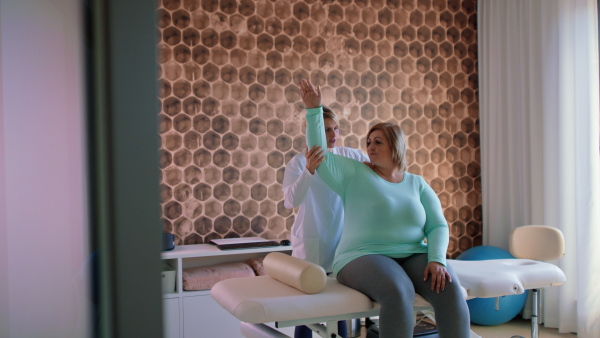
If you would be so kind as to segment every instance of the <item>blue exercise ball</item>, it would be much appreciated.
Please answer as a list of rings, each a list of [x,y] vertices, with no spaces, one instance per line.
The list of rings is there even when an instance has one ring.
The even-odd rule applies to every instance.
[[[511,253],[501,248],[492,246],[479,246],[473,247],[467,250],[460,254],[457,258],[459,260],[468,260],[466,261],[475,260],[481,260],[504,259],[511,259],[515,258]]]
[[[491,326],[503,324],[511,320],[521,312],[526,302],[528,292],[518,295],[501,296],[499,300],[499,310],[496,310],[496,298],[477,298],[466,301],[470,312],[471,322],[483,326]],[[516,258],[507,251],[501,248],[490,246],[478,246],[467,250],[457,257],[458,260],[481,260],[504,259],[509,259]]]

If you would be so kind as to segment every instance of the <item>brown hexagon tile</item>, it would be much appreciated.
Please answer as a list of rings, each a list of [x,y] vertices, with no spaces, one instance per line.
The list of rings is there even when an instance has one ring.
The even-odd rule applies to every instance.
[[[424,178],[428,181],[434,180],[436,172],[435,166],[431,163],[428,163],[423,166],[422,167],[422,171],[421,173]]]
[[[270,217],[276,214],[276,206],[274,202],[270,200],[264,200],[264,201],[260,203],[259,208],[260,214],[266,217]]]
[[[216,199],[220,201],[224,201],[228,199],[231,195],[231,189],[229,184],[223,183],[218,183],[213,189],[213,195]]]
[[[209,166],[209,167],[204,168],[204,181],[210,184],[214,184],[218,183],[221,179],[221,170],[218,168],[213,166]]]
[[[211,232],[213,228],[213,223],[211,219],[205,216],[200,217],[194,221],[193,226],[194,224],[194,229],[197,233],[201,235],[205,235]]]
[[[267,228],[267,223],[268,225],[267,219],[263,216],[259,215],[252,218],[250,226],[252,231],[257,234],[262,234]]]
[[[233,219],[232,224],[232,228],[236,233],[241,234],[245,234],[250,228],[250,221],[247,217],[243,216],[238,216]]]
[[[473,180],[473,179],[467,176],[466,176],[459,178],[459,184],[460,190],[466,193],[472,190],[474,185]]]
[[[163,213],[167,219],[174,221],[175,220],[179,218],[182,214],[182,208],[181,204],[176,201],[171,201],[166,203],[163,209]]]
[[[191,196],[192,195],[192,191],[191,187],[187,184],[183,183],[181,183],[174,188],[173,192],[173,196],[176,200],[180,202],[184,202],[188,200]],[[172,218],[167,216],[167,217],[172,219]]]
[[[276,183],[271,184],[267,189],[267,197],[271,200],[275,201],[279,201],[283,199],[284,198],[281,184],[277,176],[278,171],[276,174],[275,172],[275,181]]]
[[[241,205],[239,201],[235,199],[230,199],[223,203],[223,210],[224,214],[230,217],[235,217],[240,214],[241,210]],[[235,198],[235,193],[233,197]]]
[[[223,168],[228,165],[229,165],[231,159],[231,155],[226,151],[222,149],[218,149],[213,155],[213,163],[218,167]]]
[[[246,151],[237,150],[239,151],[234,151],[232,154],[232,164],[237,168],[241,168],[245,167],[248,163],[249,161],[249,157]]]
[[[221,202],[218,201],[213,199],[208,199],[204,204],[204,214],[209,217],[213,219],[222,214],[222,206]]]
[[[180,148],[182,144],[182,138],[180,134],[172,133],[170,133],[163,136],[163,142],[165,149],[172,151],[174,151]]]
[[[232,197],[237,201],[243,202],[243,201],[247,200],[250,196],[250,189],[248,185],[244,183],[240,182],[233,184],[232,191]]]
[[[442,163],[445,159],[445,153],[442,149],[438,148],[436,148],[432,150],[431,155],[431,159],[433,163],[438,164]]]
[[[260,168],[258,178],[259,182],[265,185],[269,185],[274,182],[275,182],[276,178],[276,173],[274,169],[269,167],[265,167],[261,169]]]
[[[215,220],[213,226],[215,232],[219,234],[224,235],[228,233],[232,227],[232,222],[230,218],[226,216],[218,216]]]
[[[173,154],[173,163],[178,166],[181,167],[185,167],[192,163],[192,154],[189,150],[185,149],[180,149]]]
[[[240,173],[238,169],[234,167],[230,166],[229,166],[223,169],[223,181],[229,185],[236,183],[240,178]]]
[[[461,162],[454,162],[452,166],[453,173],[455,177],[459,177],[459,178],[467,174],[467,169],[465,164]]]
[[[181,182],[182,178],[182,173],[180,169],[178,168],[171,167],[163,171],[164,182],[170,185],[170,186],[174,186]]]
[[[224,149],[228,151],[233,151],[237,149],[239,145],[239,137],[235,134],[231,132],[229,132],[222,136],[222,144],[221,144]]]
[[[268,219],[267,226],[269,230],[273,234],[271,238],[274,239],[278,238],[282,235],[283,235],[286,230],[285,226],[285,222],[283,218],[278,216],[273,216]]]
[[[456,238],[460,238],[460,237],[464,236],[465,232],[465,225],[464,223],[460,221],[456,221],[455,223],[454,221],[450,227],[450,234]]]
[[[466,234],[470,237],[472,238],[476,236],[481,233],[481,227],[480,223],[473,221],[469,221],[466,226]]]
[[[473,243],[471,239],[468,237],[464,236],[459,238],[459,245],[458,249],[462,252],[463,252],[472,247],[473,247]]]
[[[266,186],[261,183],[257,183],[252,186],[250,190],[251,192],[251,196],[253,200],[260,201],[264,200],[267,196],[267,190]]]
[[[464,222],[469,222],[472,218],[472,210],[471,208],[467,206],[464,206],[459,209],[459,219]]]
[[[212,195],[212,187],[209,185],[204,183],[200,183],[193,188],[193,194],[194,198],[200,201],[205,201],[209,199]]]
[[[444,210],[444,215],[448,223],[451,223],[455,222],[458,218],[458,212],[455,207],[450,206]]]
[[[241,179],[242,177],[242,182],[248,185],[251,185],[258,181],[258,172],[256,169],[252,168],[246,168],[242,170],[242,174]]]
[[[202,213],[202,205],[200,201],[194,200],[193,199],[188,201],[183,204],[183,216],[187,217],[189,219],[195,219],[199,217]]]

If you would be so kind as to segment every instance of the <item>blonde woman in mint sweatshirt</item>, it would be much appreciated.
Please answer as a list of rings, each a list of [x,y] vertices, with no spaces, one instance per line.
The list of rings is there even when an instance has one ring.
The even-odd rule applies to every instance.
[[[449,230],[437,195],[422,177],[406,172],[406,145],[402,130],[397,124],[381,123],[372,127],[367,136],[367,151],[371,165],[326,152],[317,170],[321,180],[342,198],[345,212],[343,233],[333,261],[333,273],[341,283],[362,292],[381,305],[379,328],[381,338],[412,337],[414,321],[413,305],[415,293],[420,293],[435,309],[437,329],[441,338],[466,338],[470,336],[469,313],[458,279],[450,267],[446,265],[446,253],[449,240]],[[308,80],[300,82],[300,93],[307,110],[307,141],[309,148],[316,145],[326,148],[323,124],[321,91]]]
[[[316,169],[324,158],[324,151],[319,147],[314,147],[296,155],[286,165],[283,182],[284,204],[286,208],[299,208],[291,229],[292,256],[320,265],[329,273],[332,271],[332,265],[335,252],[340,239],[343,223],[343,205],[341,199],[322,182],[317,173]],[[360,161],[368,161],[368,157],[358,149],[346,147],[336,147],[339,133],[339,122],[337,114],[330,108],[323,106],[324,130],[329,151],[333,153]],[[294,338],[309,338],[313,336],[312,330],[305,326],[296,326]],[[339,321],[338,326],[338,333],[342,338],[347,338],[347,329],[344,321]]]

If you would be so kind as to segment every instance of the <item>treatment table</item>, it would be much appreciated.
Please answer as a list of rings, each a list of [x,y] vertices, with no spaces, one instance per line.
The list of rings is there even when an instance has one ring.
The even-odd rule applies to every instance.
[[[276,328],[305,325],[324,338],[338,337],[337,321],[378,316],[379,305],[360,292],[340,284],[333,278],[327,277],[323,269],[317,265],[280,253],[274,252],[266,256],[264,260],[266,276],[248,277],[223,280],[212,288],[211,295],[222,307],[241,321],[241,334],[248,338],[267,337],[288,338]],[[468,261],[448,260],[465,290],[465,298],[490,298],[519,294],[532,289],[532,337],[537,338],[537,316],[538,310],[537,289],[563,284],[566,280],[564,273],[555,265],[537,260],[541,257],[548,260],[558,259],[557,254],[549,255],[548,251],[558,251],[564,253],[564,242],[561,232],[553,228],[539,229],[528,226],[515,229],[511,237],[511,253],[519,259]],[[435,321],[435,316],[432,306],[417,294],[415,298],[414,309],[415,313],[420,312]],[[517,240],[521,236],[535,236],[533,246],[531,239],[522,243]],[[537,244],[542,245],[543,249],[531,251]],[[472,332],[470,337],[479,337]],[[274,327],[265,324],[274,323]],[[549,230],[552,234],[546,235]]]

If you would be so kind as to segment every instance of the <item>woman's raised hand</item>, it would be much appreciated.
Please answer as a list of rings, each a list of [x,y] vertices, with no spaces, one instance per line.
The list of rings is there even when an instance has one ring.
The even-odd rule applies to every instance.
[[[306,108],[308,109],[320,107],[322,104],[322,94],[319,86],[315,87],[309,80],[302,80],[299,85],[300,93],[302,99]]]

